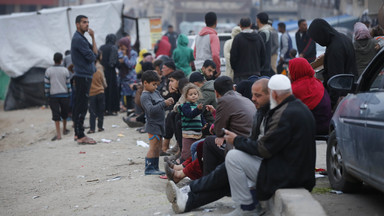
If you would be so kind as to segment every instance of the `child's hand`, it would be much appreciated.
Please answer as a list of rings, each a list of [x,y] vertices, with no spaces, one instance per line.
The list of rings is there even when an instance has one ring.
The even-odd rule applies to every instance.
[[[211,105],[207,105],[205,106],[207,111],[211,112],[211,113],[215,111],[215,108]]]
[[[174,102],[173,98],[169,98],[166,100],[165,101],[166,106],[170,106],[170,105],[174,104]]]
[[[201,103],[197,105],[197,108],[200,110],[204,109],[203,108],[203,104]]]

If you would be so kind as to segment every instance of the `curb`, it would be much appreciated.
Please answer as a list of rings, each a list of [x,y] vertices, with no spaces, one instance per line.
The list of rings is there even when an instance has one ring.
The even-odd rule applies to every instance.
[[[276,191],[274,196],[265,203],[270,211],[270,215],[277,216],[309,216],[307,215],[316,216],[325,216],[327,215],[322,207],[319,202],[315,200],[309,192],[305,189],[280,189]]]

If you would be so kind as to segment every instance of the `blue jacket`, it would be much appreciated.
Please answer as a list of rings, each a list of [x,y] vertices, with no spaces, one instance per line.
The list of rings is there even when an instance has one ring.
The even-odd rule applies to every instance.
[[[94,62],[95,62],[96,58],[96,54],[92,51],[92,46],[88,41],[82,34],[77,31],[76,31],[72,39],[71,46],[71,56],[74,67],[75,76],[81,77],[92,78],[93,74],[96,70]]]

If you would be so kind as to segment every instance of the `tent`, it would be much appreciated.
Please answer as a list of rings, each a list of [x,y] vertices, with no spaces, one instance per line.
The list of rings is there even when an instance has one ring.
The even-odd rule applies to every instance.
[[[105,43],[106,35],[112,33],[116,34],[122,28],[122,22],[123,0],[100,3],[67,7],[63,7],[44,9],[37,12],[22,13],[0,16],[0,29],[5,30],[0,33],[0,43],[2,46],[0,54],[0,67],[8,76],[12,78],[5,104],[5,110],[16,109],[28,107],[27,101],[31,106],[44,104],[44,92],[42,91],[38,98],[28,92],[16,92],[19,91],[25,91],[29,89],[18,86],[20,84],[35,85],[36,89],[40,89],[40,82],[44,75],[37,77],[31,81],[24,81],[25,77],[30,78],[34,78],[41,75],[41,70],[44,70],[53,64],[53,57],[54,53],[59,52],[63,53],[70,48],[72,35],[76,32],[75,17],[81,14],[87,16],[90,22],[89,27],[95,31],[95,37],[98,48]],[[91,41],[90,36],[86,33],[86,38]],[[25,101],[12,101],[15,100],[27,100]],[[30,96],[33,98],[31,102]]]
[[[25,108],[33,106],[39,106],[47,104],[46,99],[44,95],[44,82],[45,68],[33,67],[23,75],[16,78],[11,78],[8,91],[6,97],[4,105],[4,109],[5,111]]]

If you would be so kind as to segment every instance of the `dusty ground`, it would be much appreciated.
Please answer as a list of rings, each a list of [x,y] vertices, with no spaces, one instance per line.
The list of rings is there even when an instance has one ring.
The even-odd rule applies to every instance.
[[[165,197],[165,187],[167,180],[161,179],[157,176],[144,176],[144,159],[147,149],[136,145],[137,140],[147,141],[147,134],[141,134],[130,128],[121,120],[122,114],[118,116],[107,116],[104,123],[105,131],[91,136],[100,143],[96,145],[80,146],[73,139],[73,130],[60,141],[50,141],[54,134],[54,126],[49,109],[33,108],[21,110],[4,112],[0,101],[1,108],[0,113],[0,215],[135,215],[174,215],[171,206]],[[328,178],[318,179],[313,195],[323,206],[328,215],[384,215],[383,194],[376,191],[372,192],[368,191],[359,196],[346,194],[338,195],[330,193]],[[232,210],[234,203],[227,197],[213,203],[183,215],[221,215]],[[325,156],[326,142],[317,142],[317,168],[325,168]],[[111,143],[103,143],[100,139],[111,139]],[[159,168],[163,167],[162,160]]]
[[[1,180],[0,189],[0,215],[172,215],[173,211],[165,195],[165,187],[167,180],[161,179],[157,176],[144,176],[144,159],[147,149],[136,145],[137,140],[147,141],[147,134],[140,134],[130,127],[129,129],[121,119],[123,113],[118,116],[107,116],[104,123],[105,131],[93,134],[91,137],[98,141],[98,145],[78,145],[73,139],[73,130],[60,141],[50,141],[54,134],[54,124],[51,120],[51,114],[49,109],[32,108],[23,110],[5,112],[0,110],[0,175]],[[218,215],[229,212],[234,204],[230,198],[226,198],[185,215]],[[100,139],[111,139],[111,143],[103,143]],[[213,212],[203,212],[208,209]],[[162,160],[159,168],[163,167]],[[119,180],[112,179],[120,176]]]

